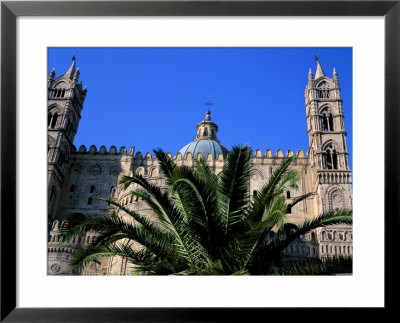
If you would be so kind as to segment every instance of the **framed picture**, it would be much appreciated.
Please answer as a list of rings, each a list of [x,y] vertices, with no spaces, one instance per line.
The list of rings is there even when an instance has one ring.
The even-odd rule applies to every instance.
[[[1,319],[7,322],[36,320],[57,322],[112,321],[230,321],[243,320],[250,315],[266,315],[268,310],[281,313],[286,306],[292,314],[300,307],[336,308],[355,307],[381,307],[390,310],[395,303],[390,293],[398,281],[390,255],[396,252],[394,237],[398,234],[398,153],[397,108],[399,104],[399,24],[400,6],[398,1],[280,1],[210,1],[40,2],[6,1],[1,5],[2,29],[1,136],[2,140],[1,255]],[[296,277],[262,278],[198,277],[194,280],[176,277],[166,280],[156,277],[115,277],[47,276],[45,260],[45,243],[38,232],[46,233],[46,205],[43,200],[42,174],[46,172],[42,157],[46,150],[39,124],[44,120],[39,107],[46,104],[47,96],[41,94],[48,76],[46,57],[50,48],[65,47],[95,47],[169,47],[231,47],[235,48],[296,47],[326,48],[331,47],[353,47],[354,87],[354,161],[354,173],[355,240],[354,275],[350,277],[315,277],[310,281]],[[290,288],[294,296],[283,297]],[[284,82],[289,88],[291,80],[288,76]],[[327,116],[326,127],[334,125]],[[356,301],[356,291],[360,296]]]

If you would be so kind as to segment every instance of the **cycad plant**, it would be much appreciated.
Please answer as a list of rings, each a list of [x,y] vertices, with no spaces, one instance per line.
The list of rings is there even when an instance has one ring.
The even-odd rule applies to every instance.
[[[95,231],[98,236],[95,242],[91,247],[77,251],[72,257],[71,265],[81,270],[91,262],[110,256],[121,256],[134,265],[136,271],[159,275],[195,275],[268,274],[280,264],[282,251],[294,240],[310,230],[323,226],[342,223],[350,224],[352,220],[352,210],[337,210],[326,213],[293,229],[287,231],[286,219],[288,210],[312,194],[301,195],[287,205],[283,192],[289,187],[296,187],[301,175],[296,170],[288,168],[294,157],[284,159],[266,184],[250,200],[249,187],[251,160],[251,148],[235,146],[228,155],[221,174],[217,177],[204,159],[196,160],[193,168],[185,166],[177,166],[170,157],[160,150],[154,150],[168,190],[164,192],[157,186],[151,183],[140,175],[125,176],[119,181],[125,190],[133,184],[140,189],[131,190],[131,194],[142,199],[154,211],[155,221],[108,199],[103,199],[123,211],[130,216],[130,220],[125,220],[116,214],[109,216],[77,215],[69,218],[69,237]],[[270,231],[285,230],[284,239],[270,239]]]

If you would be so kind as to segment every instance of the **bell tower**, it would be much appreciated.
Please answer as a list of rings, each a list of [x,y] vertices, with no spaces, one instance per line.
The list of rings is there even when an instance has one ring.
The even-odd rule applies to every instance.
[[[307,130],[309,137],[309,143],[308,154],[311,168],[313,175],[313,188],[314,192],[318,192],[319,200],[316,206],[319,214],[332,209],[341,208],[352,208],[351,172],[349,165],[348,153],[346,141],[346,133],[344,124],[343,103],[341,96],[341,92],[338,74],[334,68],[332,78],[326,76],[322,68],[318,57],[316,57],[317,65],[315,78],[310,69],[308,76],[308,82],[305,92],[305,102],[306,110]]]
[[[48,102],[47,113],[48,135],[48,219],[51,224],[55,219],[55,215],[66,170],[66,166],[73,149],[73,141],[77,131],[85,98],[87,91],[86,87],[82,89],[82,82],[78,82],[80,71],[76,67],[76,59],[74,55],[72,59],[72,63],[67,72],[56,78],[54,68],[50,73],[48,79]]]

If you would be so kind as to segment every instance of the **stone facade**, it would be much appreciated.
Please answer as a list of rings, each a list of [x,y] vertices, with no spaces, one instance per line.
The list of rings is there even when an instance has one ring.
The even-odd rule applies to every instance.
[[[128,150],[123,146],[119,151],[113,146],[108,150],[102,145],[98,150],[94,145],[88,149],[83,145],[77,150],[72,144],[80,119],[80,114],[86,94],[86,88],[82,89],[82,83],[78,83],[79,74],[74,61],[66,73],[54,79],[55,73],[51,71],[48,82],[49,95],[48,100],[48,204],[49,232],[48,255],[48,274],[54,275],[73,274],[68,264],[71,255],[77,248],[90,245],[95,235],[91,233],[64,242],[66,216],[74,213],[106,215],[115,212],[124,218],[124,212],[116,210],[106,202],[96,199],[96,197],[111,198],[121,204],[153,218],[149,207],[126,191],[121,190],[117,184],[121,175],[129,175],[139,173],[162,188],[164,186],[157,161],[150,152],[143,155],[139,152],[135,153],[133,146]],[[279,149],[274,155],[269,149],[263,153],[259,148],[254,152],[249,190],[252,195],[267,182],[276,168],[289,156],[296,156],[291,168],[298,170],[301,175],[301,179],[297,188],[289,189],[284,194],[288,201],[308,192],[315,192],[313,196],[297,204],[288,216],[288,222],[298,224],[331,209],[352,207],[352,183],[348,157],[338,74],[334,71],[333,78],[326,77],[318,61],[315,78],[310,69],[305,94],[305,102],[309,147],[306,156],[301,149],[295,152],[289,150],[285,154]],[[315,257],[324,258],[339,255],[352,256],[352,227],[344,225],[338,225],[312,231],[291,244],[283,253],[290,258]],[[198,124],[196,139],[172,157],[176,164],[192,166],[196,158],[205,158],[217,175],[222,171],[226,155],[226,148],[219,143],[216,136],[219,127],[212,121],[208,110],[205,119]],[[84,275],[128,274],[130,269],[127,263],[121,259],[114,258],[91,264],[83,271]],[[277,232],[278,237],[283,232]],[[211,147],[209,152],[206,147]]]

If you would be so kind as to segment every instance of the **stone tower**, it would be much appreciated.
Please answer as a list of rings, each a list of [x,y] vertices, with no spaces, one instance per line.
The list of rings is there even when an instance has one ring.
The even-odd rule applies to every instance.
[[[82,87],[82,82],[78,83],[79,75],[79,68],[76,70],[76,62],[74,56],[73,61],[67,72],[56,78],[54,68],[50,73],[48,79],[48,215],[49,223],[52,223],[56,218],[56,213],[62,187],[66,173],[66,166],[73,148],[73,141],[78,127],[87,90]]]
[[[346,133],[344,125],[343,104],[340,93],[339,77],[334,68],[333,78],[326,77],[324,73],[319,61],[317,61],[317,66],[315,78],[310,70],[308,77],[308,82],[305,93],[307,128],[309,136],[309,144],[308,153],[314,175],[313,189],[318,192],[320,199],[317,209],[319,213],[337,208],[350,208],[352,203],[351,198],[351,172],[349,166],[347,145],[346,144]]]
[[[317,198],[314,199],[314,207],[318,214],[339,208],[352,208],[352,184],[346,140],[346,133],[344,125],[343,104],[340,91],[339,76],[334,68],[333,77],[329,78],[325,75],[318,59],[315,78],[310,69],[308,76],[308,82],[305,92],[305,99],[307,126],[307,130],[309,137],[309,144],[308,153],[312,177],[312,191],[317,193]],[[332,252],[328,247],[334,250],[345,248],[348,255],[353,252],[349,242],[352,238],[351,227],[338,225],[318,230],[320,239],[320,249],[321,257]]]

